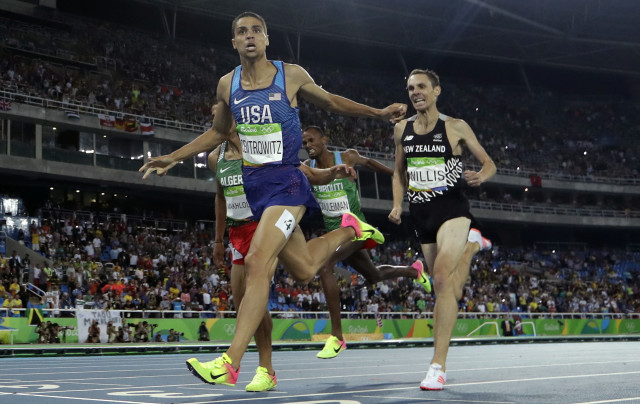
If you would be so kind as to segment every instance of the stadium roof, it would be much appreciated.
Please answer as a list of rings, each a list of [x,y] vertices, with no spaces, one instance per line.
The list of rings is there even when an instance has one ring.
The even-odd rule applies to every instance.
[[[264,16],[269,26],[290,33],[398,49],[402,51],[430,52],[467,57],[518,63],[640,75],[640,0],[528,0],[524,1],[504,0],[245,0],[137,0],[143,3],[162,6],[168,11],[189,12],[231,21],[241,11],[254,11]]]

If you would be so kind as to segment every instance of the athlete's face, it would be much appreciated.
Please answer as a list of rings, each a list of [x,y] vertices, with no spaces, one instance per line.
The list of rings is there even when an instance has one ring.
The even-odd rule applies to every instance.
[[[251,57],[255,57],[263,55],[269,43],[265,29],[260,20],[254,17],[247,16],[239,19],[236,24],[232,45],[238,52],[242,56]]]
[[[410,76],[407,82],[407,86],[408,94],[414,108],[418,111],[425,111],[435,104],[440,93],[441,89],[439,86],[433,87],[430,80],[426,74],[415,74]]]
[[[325,138],[324,138],[314,130],[308,130],[303,132],[302,143],[303,147],[308,154],[311,159],[317,158],[324,151],[326,147]]]

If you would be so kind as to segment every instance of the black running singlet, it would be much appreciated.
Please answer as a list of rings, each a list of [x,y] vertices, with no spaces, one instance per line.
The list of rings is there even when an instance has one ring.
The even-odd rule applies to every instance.
[[[401,138],[401,144],[405,154],[409,184],[407,194],[410,204],[427,204],[432,201],[443,199],[449,196],[464,197],[461,189],[464,182],[463,175],[464,171],[462,162],[459,156],[454,155],[446,133],[445,122],[446,115],[441,114],[433,130],[426,134],[416,134],[414,130],[414,124],[416,116],[409,118]]]

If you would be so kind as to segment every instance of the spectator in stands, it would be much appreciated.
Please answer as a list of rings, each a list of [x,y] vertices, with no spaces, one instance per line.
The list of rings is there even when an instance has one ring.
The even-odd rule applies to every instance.
[[[49,341],[49,326],[50,322],[41,322],[36,326],[35,333],[38,334],[37,343],[41,344],[50,342]]]
[[[107,325],[107,329],[108,343],[112,343],[116,341],[118,331],[117,330],[112,321],[109,321]]]
[[[118,331],[118,336],[117,334],[116,342],[121,343],[127,343],[132,341],[132,340],[131,336],[132,332],[129,325],[126,321],[127,320],[123,319],[122,324]]]
[[[148,342],[149,340],[149,331],[150,333],[149,325],[147,321],[136,323],[134,337],[134,342]]]
[[[94,320],[89,327],[88,332],[88,336],[85,342],[86,343],[100,343],[100,328],[98,324],[98,321]]]
[[[4,301],[2,304],[2,308],[7,310],[5,313],[10,316],[19,316],[19,312],[15,311],[12,310],[15,308],[22,308],[22,306],[21,301],[17,300],[13,295],[9,295]]]
[[[514,329],[514,324],[511,320],[509,316],[504,316],[504,318],[501,323],[501,327],[503,332],[503,336],[508,337],[509,337],[513,336],[515,332]]]
[[[18,281],[17,277],[14,277],[12,282],[9,288],[10,294],[17,297],[21,289],[21,287]]]
[[[167,337],[167,342],[179,342],[180,340],[180,335],[181,337],[182,333],[177,333],[173,328],[169,330],[169,334]]]
[[[204,321],[202,321],[199,327],[198,332],[199,337],[198,341],[209,341],[210,339],[209,334],[209,330],[208,330]]]

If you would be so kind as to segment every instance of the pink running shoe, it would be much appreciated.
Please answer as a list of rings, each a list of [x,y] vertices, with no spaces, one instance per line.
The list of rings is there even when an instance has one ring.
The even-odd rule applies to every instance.
[[[417,271],[417,278],[413,281],[417,283],[423,286],[423,287],[427,293],[431,293],[432,289],[430,278],[424,270],[424,266],[421,260],[417,260],[410,266]]]
[[[356,236],[352,241],[363,241],[372,240],[379,244],[384,244],[385,239],[381,232],[376,228],[360,220],[360,219],[350,212],[345,212],[342,217],[341,227],[350,227],[354,229]]]
[[[492,248],[492,244],[490,240],[482,236],[481,232],[477,229],[471,227],[468,237],[468,241],[474,243],[478,243],[480,246],[480,251],[490,250]]]

